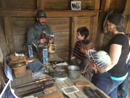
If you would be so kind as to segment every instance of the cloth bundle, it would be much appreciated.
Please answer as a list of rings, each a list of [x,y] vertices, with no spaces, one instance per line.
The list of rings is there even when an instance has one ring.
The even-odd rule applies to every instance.
[[[31,69],[34,73],[37,72],[45,70],[45,68],[46,67],[42,66],[42,64],[37,60],[32,63],[30,63],[28,64]]]
[[[16,56],[13,54],[12,54],[8,56],[9,63],[8,64],[11,68],[13,64],[24,62],[26,63],[26,66],[28,64],[25,56]]]

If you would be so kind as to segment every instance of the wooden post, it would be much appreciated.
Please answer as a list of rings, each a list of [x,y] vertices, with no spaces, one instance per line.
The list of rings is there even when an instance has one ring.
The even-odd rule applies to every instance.
[[[1,26],[0,27],[0,46],[2,50],[4,56],[8,54],[10,51],[10,49],[9,49],[5,40],[5,38],[3,30]]]
[[[105,19],[106,13],[109,9],[110,8],[110,4],[111,0],[102,0],[101,5],[101,10],[104,10],[104,12],[102,12],[99,14],[99,18],[98,27],[97,34],[96,43],[97,41],[96,48],[97,50],[101,49],[103,42],[104,34],[103,27],[103,23]]]
[[[94,3],[94,8],[95,10],[99,10],[100,4],[100,0],[95,0]]]
[[[89,33],[90,31],[89,35],[89,39],[93,41],[92,35],[94,34],[93,31],[94,18],[95,17],[90,17],[90,29]]]
[[[126,26],[126,33],[130,33],[130,18],[129,20],[130,14],[130,10],[129,12],[130,6],[130,0],[127,0],[126,3],[125,9],[126,21],[125,20]]]
[[[40,9],[44,10],[44,0],[37,0],[37,9]]]
[[[128,18],[126,29],[126,33],[130,33],[130,20]]]
[[[4,24],[5,30],[5,34],[8,40],[8,45],[10,49],[10,53],[13,53],[15,51],[14,46],[14,40],[13,33],[11,31],[11,17],[4,17]]]
[[[130,15],[130,10],[129,12],[130,8],[130,0],[128,0],[126,1],[125,10],[125,15]]]
[[[111,0],[106,0],[105,4],[104,11],[108,11],[110,7]]]
[[[73,17],[72,20],[72,24],[71,22],[72,27],[71,34],[71,46],[72,48],[71,53],[77,40],[76,38],[77,32],[77,17]]]
[[[3,62],[3,59],[7,54],[9,52],[8,49],[6,42],[5,41],[4,33],[0,25],[0,90],[2,90],[4,86],[4,84],[3,84],[3,79],[6,80],[5,76],[6,77],[4,73],[4,66],[3,67],[4,63]],[[2,79],[2,78],[4,78]],[[5,82],[6,82],[6,81]]]
[[[14,50],[14,42],[13,33],[11,31],[11,17],[5,17],[3,18],[4,20],[5,34],[7,44],[8,44],[10,51],[10,53],[14,52],[15,48]],[[6,4],[5,0],[1,0],[2,8],[6,8]]]
[[[93,34],[89,37],[92,37],[90,38],[95,44],[96,42],[97,33],[98,21],[99,13],[98,11],[95,17],[91,17],[91,21],[90,19],[92,27],[91,30],[93,31],[91,33]],[[95,0],[94,3],[94,8],[95,10],[99,10],[100,8],[99,9],[100,5],[100,0]]]
[[[71,29],[70,29],[70,49],[69,50],[70,50],[69,57],[71,57],[71,54],[72,54],[74,48],[75,43],[77,40],[76,40],[76,35],[77,35],[77,17],[72,17],[72,18],[70,18],[70,27]],[[70,59],[69,60],[70,60]],[[69,61],[70,62],[70,61]]]
[[[97,14],[97,16],[93,17],[92,16],[90,22],[91,20],[91,27],[92,25],[91,30],[92,35],[91,36],[91,40],[96,44],[97,43],[96,40],[97,34],[98,22],[98,15],[100,14]]]

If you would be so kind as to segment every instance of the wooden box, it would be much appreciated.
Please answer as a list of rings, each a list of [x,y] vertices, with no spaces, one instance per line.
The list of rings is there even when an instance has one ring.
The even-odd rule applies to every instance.
[[[22,66],[13,67],[15,77],[18,78],[16,77],[21,77],[27,75],[26,66],[26,65]]]

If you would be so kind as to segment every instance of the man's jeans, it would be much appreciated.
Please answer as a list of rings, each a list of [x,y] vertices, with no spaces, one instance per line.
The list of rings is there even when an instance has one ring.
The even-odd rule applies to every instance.
[[[112,98],[118,98],[117,96],[117,92],[118,86],[125,80],[119,81],[112,80],[112,84],[108,92],[108,95]]]
[[[124,81],[123,80],[123,84],[122,82],[120,86],[119,85],[119,90],[121,90],[121,94],[120,98],[126,98],[127,96],[128,90],[128,86],[129,74]]]

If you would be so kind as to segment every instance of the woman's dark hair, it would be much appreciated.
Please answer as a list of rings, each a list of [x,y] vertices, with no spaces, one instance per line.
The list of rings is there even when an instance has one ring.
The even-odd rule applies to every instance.
[[[80,36],[83,36],[85,35],[84,39],[86,39],[89,35],[89,31],[86,27],[82,27],[77,29],[77,34],[78,32],[82,35]]]
[[[122,26],[124,24],[124,20],[125,21],[123,16],[121,15],[123,14],[116,13],[112,13],[114,14],[110,14],[107,19],[107,20],[116,25]]]
[[[117,13],[113,13],[109,15],[107,19],[108,21],[116,25],[117,30],[119,30],[121,32],[125,32],[125,30],[123,26],[124,24],[125,19],[124,18],[122,15],[123,14]]]

